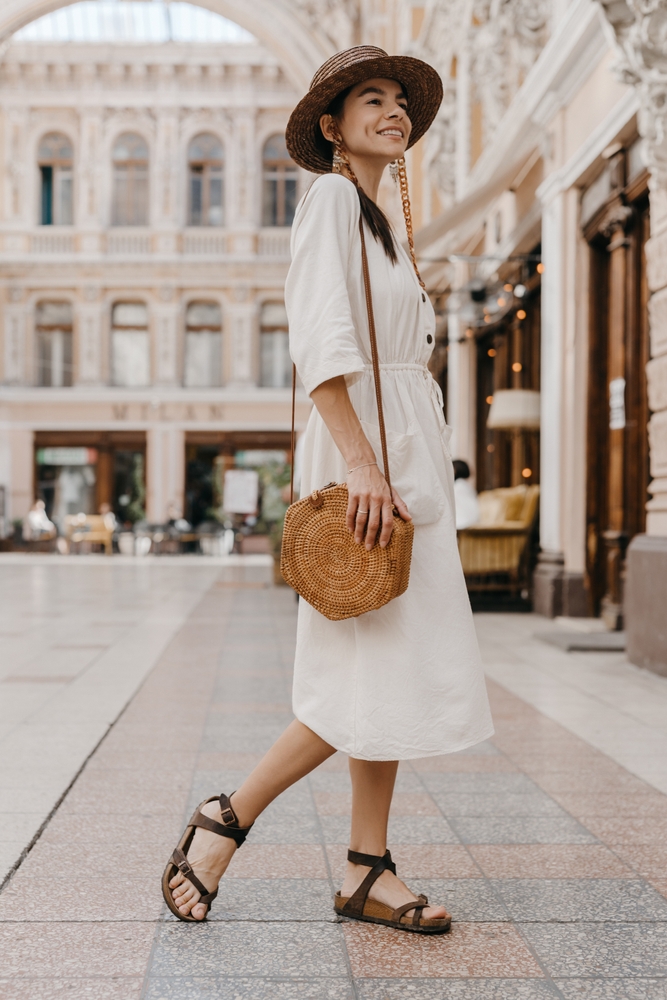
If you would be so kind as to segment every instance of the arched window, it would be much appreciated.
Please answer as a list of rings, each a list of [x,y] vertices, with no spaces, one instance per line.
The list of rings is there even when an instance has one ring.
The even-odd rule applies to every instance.
[[[213,302],[191,302],[186,311],[186,326],[184,384],[188,387],[206,387],[222,385],[221,372],[222,354],[221,350],[222,338],[221,306]]]
[[[113,148],[113,185],[112,224],[120,226],[148,225],[148,175],[149,161],[147,144],[141,136],[134,133],[124,133],[117,138]]]
[[[283,302],[271,302],[263,304],[261,316],[260,341],[260,384],[265,387],[283,388],[291,385],[291,369],[292,365],[289,353],[287,314]]]
[[[38,162],[41,178],[40,221],[42,225],[71,225],[73,221],[73,179],[72,170],[73,150],[69,139],[61,133],[53,132],[45,135],[40,142],[38,150]]]
[[[150,352],[148,326],[148,314],[146,304],[138,302],[120,302],[113,305],[112,316],[111,347],[112,355],[112,381],[115,386],[138,387],[150,384]]]
[[[215,135],[204,133],[192,139],[188,148],[188,165],[189,179],[188,202],[188,224],[192,226],[223,226],[223,179],[224,157],[222,145]]]
[[[73,381],[72,348],[72,308],[70,303],[59,301],[40,301],[36,307],[37,385],[42,386],[71,386]]]
[[[263,152],[263,226],[290,226],[293,220],[297,202],[298,168],[289,156],[283,135],[274,135],[266,141]]]

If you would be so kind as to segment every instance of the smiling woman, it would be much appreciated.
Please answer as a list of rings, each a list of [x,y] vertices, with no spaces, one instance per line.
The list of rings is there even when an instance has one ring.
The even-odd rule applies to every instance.
[[[297,206],[292,229],[292,261],[285,289],[290,351],[303,385],[314,404],[303,441],[300,504],[327,505],[324,483],[346,483],[348,510],[340,513],[329,546],[344,596],[357,582],[356,566],[376,556],[389,562],[394,551],[385,552],[400,518],[414,524],[413,556],[408,588],[384,606],[343,620],[330,620],[302,599],[299,610],[293,693],[294,720],[236,792],[205,799],[193,817],[164,871],[162,892],[171,911],[182,920],[205,920],[220,879],[255,819],[280,793],[339,750],[349,755],[353,793],[351,838],[347,872],[334,906],[340,915],[417,933],[442,934],[452,926],[448,911],[413,893],[398,877],[387,846],[387,826],[398,761],[456,751],[488,738],[492,729],[476,637],[457,550],[451,462],[439,388],[427,370],[436,318],[416,267],[375,202],[382,175],[388,164],[397,163],[408,238],[412,233],[403,153],[430,127],[443,91],[437,72],[423,62],[406,57],[390,57],[381,49],[362,45],[338,54],[323,65],[290,118],[286,134],[287,149],[298,166],[321,174]],[[379,467],[378,382],[381,388],[393,490]],[[370,315],[375,314],[380,368],[371,363]],[[311,539],[303,537],[295,544],[313,569],[319,552],[308,551]],[[352,539],[347,546],[337,543],[346,526]],[[370,285],[374,309],[367,308]]]

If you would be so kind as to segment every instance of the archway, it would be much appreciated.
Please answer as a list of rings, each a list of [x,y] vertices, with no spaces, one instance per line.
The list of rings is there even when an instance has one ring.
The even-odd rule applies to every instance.
[[[299,91],[305,91],[317,67],[336,50],[331,41],[324,33],[307,25],[302,15],[290,0],[235,0],[193,0],[191,1],[235,22],[250,32],[270,51],[277,57],[285,73]],[[75,0],[5,0],[0,6],[0,51],[17,30],[38,17],[77,1]]]

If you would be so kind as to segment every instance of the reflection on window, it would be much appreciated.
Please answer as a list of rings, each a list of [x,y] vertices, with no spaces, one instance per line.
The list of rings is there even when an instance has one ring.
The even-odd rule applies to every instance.
[[[44,301],[37,304],[36,315],[37,385],[42,386],[71,386],[73,381],[72,348],[72,308],[70,303]]]
[[[289,156],[283,135],[274,135],[265,142],[263,154],[263,226],[290,226],[293,220],[297,202],[298,168]]]
[[[69,139],[61,133],[53,132],[43,136],[38,149],[38,161],[41,178],[41,190],[40,221],[42,225],[70,225],[73,221],[73,179],[72,170],[73,150]]]
[[[141,136],[133,133],[125,133],[117,138],[113,148],[113,182],[112,225],[123,226],[146,225],[148,221],[148,169],[149,165],[147,144]]]
[[[144,303],[117,303],[113,306],[111,343],[112,357],[112,381],[114,385],[129,387],[145,386],[150,384],[150,355],[147,308]]]
[[[284,304],[280,302],[265,303],[262,309],[260,336],[260,385],[267,387],[283,388],[291,385],[291,372],[292,364],[290,359],[289,350],[287,317]]]
[[[192,226],[223,226],[223,150],[220,141],[212,134],[205,133],[195,137],[190,143],[188,150],[189,187],[188,196],[188,224]]]
[[[186,318],[184,384],[188,387],[203,387],[220,386],[222,382],[221,376],[222,354],[221,311],[218,303],[202,302],[193,302],[187,307]]]

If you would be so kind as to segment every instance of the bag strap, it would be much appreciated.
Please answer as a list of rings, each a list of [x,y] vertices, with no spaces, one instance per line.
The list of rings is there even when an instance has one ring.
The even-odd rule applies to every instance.
[[[391,485],[382,399],[381,381],[370,277],[363,223],[363,218],[360,214],[359,227],[361,243],[362,269],[368,318],[371,351],[381,444],[384,475],[391,494]],[[295,444],[295,411],[296,389],[296,367],[293,363],[292,370],[291,439],[290,506],[294,499],[294,466]]]
[[[391,485],[383,410],[380,369],[371,289],[369,269],[363,223],[363,218],[360,214],[359,223],[359,228],[361,240],[362,266],[366,302],[368,317],[370,341],[378,414],[384,474],[391,496]]]

